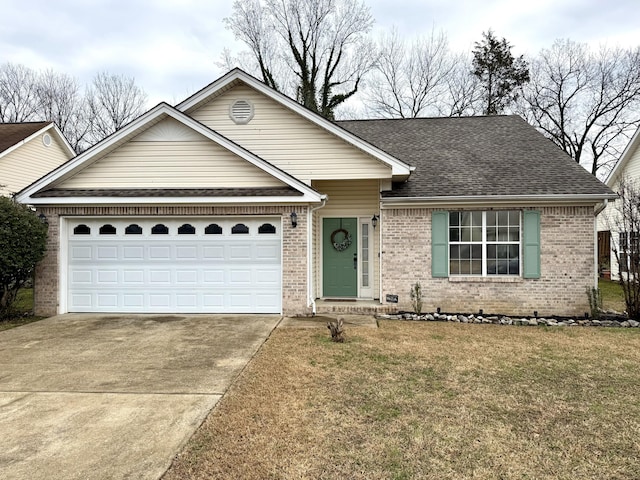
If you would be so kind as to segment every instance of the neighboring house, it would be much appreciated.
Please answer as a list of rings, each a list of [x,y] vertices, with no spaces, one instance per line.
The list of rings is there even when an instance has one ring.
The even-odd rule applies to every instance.
[[[317,312],[359,312],[409,310],[411,285],[421,282],[426,310],[528,314],[582,314],[589,309],[585,288],[595,285],[595,210],[615,194],[517,116],[330,122],[236,68],[175,107],[163,103],[18,194],[19,201],[34,205],[49,218],[48,252],[36,273],[36,309],[39,316],[65,312],[209,312],[309,314]]]
[[[73,157],[75,153],[57,127],[51,122],[28,122],[24,123],[0,123],[0,196],[9,196],[19,191],[52,170]]]
[[[609,276],[614,279],[619,279],[619,265],[614,250],[621,251],[620,242],[630,241],[639,242],[638,232],[627,232],[628,227],[622,225],[620,211],[622,207],[622,200],[608,204],[604,210],[598,216],[597,222],[598,236],[598,263],[600,276]],[[635,188],[640,188],[640,129],[638,129],[626,147],[616,165],[609,175],[605,183],[613,190],[618,193],[622,180],[635,184]],[[633,261],[628,258],[623,260],[623,269],[626,262]]]

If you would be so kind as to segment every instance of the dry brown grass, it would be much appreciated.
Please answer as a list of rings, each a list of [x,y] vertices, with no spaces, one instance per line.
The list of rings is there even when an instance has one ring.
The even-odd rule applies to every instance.
[[[380,329],[347,328],[345,344],[330,343],[327,332],[305,329],[277,329],[188,444],[163,479],[463,479],[557,479],[640,479],[640,331],[625,329],[511,327],[382,321]]]

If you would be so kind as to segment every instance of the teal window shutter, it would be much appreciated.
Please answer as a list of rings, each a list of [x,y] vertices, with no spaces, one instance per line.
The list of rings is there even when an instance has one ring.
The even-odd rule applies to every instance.
[[[541,272],[540,263],[540,211],[526,210],[523,213],[523,278],[540,278]]]
[[[448,212],[440,211],[432,213],[432,252],[432,277],[448,277],[448,222],[449,216]]]

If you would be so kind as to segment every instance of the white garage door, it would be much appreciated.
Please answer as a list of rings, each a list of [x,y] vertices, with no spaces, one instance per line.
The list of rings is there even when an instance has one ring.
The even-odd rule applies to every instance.
[[[281,218],[153,218],[117,219],[76,218],[68,219],[67,311],[71,312],[220,313],[279,313],[281,309]]]

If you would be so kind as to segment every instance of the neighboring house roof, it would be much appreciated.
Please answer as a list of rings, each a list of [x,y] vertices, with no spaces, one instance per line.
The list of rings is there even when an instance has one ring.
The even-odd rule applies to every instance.
[[[341,121],[337,124],[403,161],[417,167],[407,182],[394,185],[392,191],[382,192],[385,198],[509,197],[514,199],[527,196],[615,198],[615,194],[605,185],[593,176],[521,118],[514,116],[495,116]]]
[[[624,172],[633,156],[640,145],[640,128],[638,128],[631,139],[628,143],[618,161],[613,169],[609,174],[606,180],[606,184],[611,187],[614,186],[619,176]]]
[[[0,123],[0,157],[5,155],[22,144],[27,141],[32,137],[51,129],[55,132],[66,152],[72,156],[76,155],[71,146],[56,126],[51,122],[23,122],[21,123]]]
[[[39,131],[45,127],[51,124],[51,122],[25,122],[23,123],[0,123],[0,154]]]

